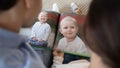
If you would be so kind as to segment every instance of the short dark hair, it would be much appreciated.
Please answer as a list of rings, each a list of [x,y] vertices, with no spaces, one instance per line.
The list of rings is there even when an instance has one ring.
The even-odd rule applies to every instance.
[[[88,47],[98,55],[102,58],[103,63],[104,63],[112,68],[120,68],[120,64],[119,66],[120,60],[120,1],[118,0],[93,0],[91,3],[88,13],[85,25],[84,26],[84,30],[83,30],[84,32],[83,33],[85,41],[86,42]]]
[[[0,0],[0,11],[4,11],[9,9],[14,6],[17,2],[19,0]]]

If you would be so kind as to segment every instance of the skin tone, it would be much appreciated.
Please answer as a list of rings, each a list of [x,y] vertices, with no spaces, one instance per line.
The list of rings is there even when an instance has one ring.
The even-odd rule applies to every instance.
[[[43,11],[44,12],[40,12],[40,14],[38,16],[38,20],[39,20],[41,24],[43,24],[47,21],[48,17],[48,13]],[[39,39],[39,42],[43,42],[45,41],[41,39],[40,41]],[[34,37],[32,37],[33,40],[38,40]]]
[[[69,42],[73,41],[76,36],[77,32],[78,32],[78,28],[74,22],[70,21],[66,21],[60,25],[60,31],[62,35],[63,33],[64,37],[66,37],[68,42]]]
[[[45,12],[41,12],[38,17],[38,18],[40,22],[41,24],[42,22],[42,24],[46,22],[48,18],[48,15],[47,14],[49,13]]]
[[[87,67],[90,68],[108,68],[102,61],[100,56],[99,56],[95,53],[93,51],[89,50],[89,51],[91,55],[91,61],[89,66]],[[55,51],[54,49],[53,55],[55,56],[64,57],[64,53],[57,49]]]
[[[55,49],[53,52],[54,57],[55,56],[64,57],[64,53],[59,50],[60,49]]]
[[[22,25],[23,26],[27,26],[31,25],[36,18],[41,8],[41,5],[42,1],[40,0],[35,0],[37,1],[31,0],[19,0],[17,4],[13,7],[7,11],[1,12],[0,15],[0,27],[3,28],[4,28],[10,31],[18,33]]]
[[[78,8],[76,8],[75,11],[76,14],[81,14],[82,13],[80,9]]]
[[[102,61],[101,57],[91,50],[89,48],[89,51],[91,55],[91,61],[89,67],[90,68],[108,68],[107,65],[105,65]]]
[[[67,38],[68,42],[72,41],[72,39],[73,41],[77,33],[78,29],[74,22],[69,21],[65,21],[67,22],[61,24],[60,27],[60,32]],[[91,57],[91,61],[89,67],[90,68],[108,68],[102,61],[101,57],[94,52],[92,50],[88,49],[90,53]],[[60,50],[54,50],[53,54],[54,56],[58,56],[63,57],[64,56],[64,52],[63,54]]]
[[[63,33],[64,37],[66,37],[68,42],[70,42],[74,40],[78,31],[78,28],[76,24],[72,21],[66,20],[68,21],[64,21],[66,22],[60,24],[60,31],[62,35]],[[53,54],[54,56],[58,56],[63,57],[64,55],[64,53],[57,49],[55,50],[54,50]]]

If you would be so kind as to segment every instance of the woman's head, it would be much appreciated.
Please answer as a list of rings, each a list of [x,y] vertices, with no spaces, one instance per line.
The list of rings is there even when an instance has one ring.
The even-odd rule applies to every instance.
[[[101,58],[103,62],[104,63],[112,68],[120,68],[120,65],[118,65],[120,62],[120,57],[119,59],[120,55],[119,56],[120,48],[120,20],[120,4],[119,0],[93,0],[90,6],[88,14],[86,23],[84,27],[84,37],[88,47],[94,52],[101,57]]]
[[[66,38],[73,39],[74,39],[78,31],[77,21],[72,17],[68,16],[63,19],[62,20],[60,23],[60,30],[61,34],[63,34]]]

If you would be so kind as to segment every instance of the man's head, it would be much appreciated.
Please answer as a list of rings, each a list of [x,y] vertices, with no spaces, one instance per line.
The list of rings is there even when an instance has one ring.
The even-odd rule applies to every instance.
[[[39,12],[41,8],[42,3],[41,0],[0,0],[0,27],[14,32],[18,32],[21,26],[26,26],[31,25],[34,21],[34,19],[36,19]]]
[[[9,9],[15,5],[18,1],[19,0],[0,0],[0,10],[1,12]]]

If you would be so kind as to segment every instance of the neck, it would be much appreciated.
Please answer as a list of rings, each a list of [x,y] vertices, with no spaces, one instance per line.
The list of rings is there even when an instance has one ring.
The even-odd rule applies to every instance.
[[[67,38],[68,43],[69,42],[72,42],[75,38]]]
[[[41,24],[45,24],[45,22],[41,22]]]
[[[103,62],[100,56],[99,56],[95,53],[91,53],[91,58],[90,67],[88,68],[108,68]]]
[[[21,21],[17,19],[19,18],[15,18],[13,17],[15,16],[8,13],[4,13],[6,14],[1,14],[0,17],[0,27],[6,29],[10,31],[17,32],[18,34],[20,26],[21,25],[20,23]]]

